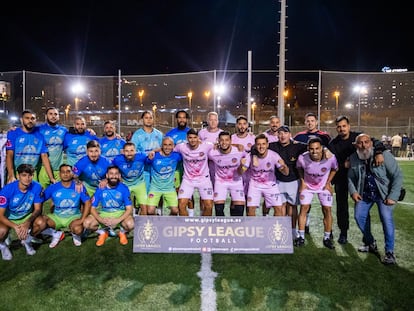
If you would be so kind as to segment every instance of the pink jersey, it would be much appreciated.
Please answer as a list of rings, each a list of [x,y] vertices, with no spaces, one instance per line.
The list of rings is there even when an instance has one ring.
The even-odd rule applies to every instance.
[[[299,156],[296,164],[297,168],[304,170],[304,180],[307,187],[311,190],[322,190],[326,184],[331,170],[338,170],[338,165],[336,157],[333,155],[328,159],[323,159],[319,162],[311,160],[309,152],[305,152]]]
[[[190,180],[198,179],[200,176],[203,180],[205,177],[210,175],[208,165],[208,152],[212,149],[214,145],[210,143],[202,143],[195,149],[191,149],[188,143],[181,143],[174,146],[174,151],[179,152],[183,158],[183,162],[184,174],[183,178]]]
[[[218,130],[214,132],[211,132],[207,129],[209,128],[202,128],[198,133],[198,135],[201,141],[204,142],[210,142],[214,144],[217,143],[219,133],[223,131],[222,129],[218,129]]]
[[[208,158],[214,162],[215,168],[215,182],[236,181],[241,180],[241,176],[238,172],[238,168],[240,167],[240,162],[242,158],[246,157],[246,151],[239,151],[237,147],[231,146],[231,151],[227,154],[222,153],[217,149],[213,149],[209,151]]]
[[[250,175],[251,179],[259,183],[270,185],[276,183],[275,166],[278,170],[282,165],[278,162],[282,159],[279,154],[271,150],[267,150],[267,155],[263,158],[256,156],[252,156],[255,158],[251,160],[249,170],[250,168]]]
[[[279,139],[277,133],[278,132],[274,133],[272,131],[268,130],[262,133],[268,138],[268,142],[271,143],[271,142],[275,142],[279,141]]]
[[[232,134],[231,138],[232,144],[239,144],[244,146],[244,150],[248,152],[252,149],[251,148],[255,143],[255,135],[248,133],[248,135],[246,137],[242,138],[238,137],[237,134]]]

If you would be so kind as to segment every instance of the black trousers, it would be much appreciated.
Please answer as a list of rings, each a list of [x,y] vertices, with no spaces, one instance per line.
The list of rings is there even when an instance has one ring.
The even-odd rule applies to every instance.
[[[344,180],[335,180],[335,187],[336,199],[337,209],[336,211],[337,215],[337,224],[340,230],[344,234],[346,234],[349,228],[349,211],[348,196],[349,198],[348,191],[348,181],[345,177]]]

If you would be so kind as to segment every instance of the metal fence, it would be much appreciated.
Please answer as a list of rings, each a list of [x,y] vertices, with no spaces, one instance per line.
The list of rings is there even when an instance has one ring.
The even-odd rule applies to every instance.
[[[54,106],[60,110],[62,123],[69,127],[73,124],[74,117],[80,114],[86,118],[89,126],[101,135],[104,121],[110,119],[118,121],[120,132],[125,135],[136,130],[140,125],[140,117],[144,110],[154,111],[156,127],[164,132],[175,126],[175,112],[179,109],[190,111],[192,127],[201,128],[209,111],[218,111],[220,118],[220,126],[232,130],[235,117],[240,114],[248,115],[247,108],[247,88],[248,72],[243,70],[210,71],[152,75],[122,75],[121,72],[113,76],[77,76],[20,71],[0,73],[1,107],[0,105],[1,127],[6,130],[11,123],[18,122],[22,109],[31,109],[36,112],[40,121],[44,120],[43,116],[47,107]],[[384,135],[391,136],[397,133],[406,133],[412,138],[412,125],[414,113],[414,72],[377,72],[373,73],[317,71],[287,71],[284,103],[285,123],[292,127],[292,132],[304,129],[304,115],[308,112],[318,113],[321,129],[329,132],[332,136],[336,135],[334,120],[337,115],[344,114],[350,116],[352,128],[367,132],[376,137]],[[277,70],[252,70],[252,109],[251,113],[254,133],[267,129],[269,116],[277,114]],[[220,89],[219,85],[224,85],[224,89]],[[81,84],[83,88],[75,88]]]

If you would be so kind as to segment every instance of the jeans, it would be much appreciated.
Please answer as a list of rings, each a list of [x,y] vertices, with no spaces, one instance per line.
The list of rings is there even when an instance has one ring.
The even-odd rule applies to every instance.
[[[385,244],[385,252],[394,252],[395,225],[394,227],[393,213],[395,205],[385,205],[382,199],[377,200],[368,202],[362,200],[356,203],[355,208],[355,213],[354,217],[356,221],[359,228],[363,234],[363,242],[367,245],[374,243],[374,238],[371,232],[371,223],[369,214],[371,209],[374,204],[377,204],[381,222],[383,228]]]

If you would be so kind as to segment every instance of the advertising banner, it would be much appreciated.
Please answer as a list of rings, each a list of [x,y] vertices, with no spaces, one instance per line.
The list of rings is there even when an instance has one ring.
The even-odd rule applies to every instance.
[[[135,216],[135,223],[133,252],[162,253],[229,253],[248,254],[259,253],[263,254],[280,253],[293,253],[291,222],[291,217],[264,217],[260,216],[252,217],[202,217],[148,216]]]

